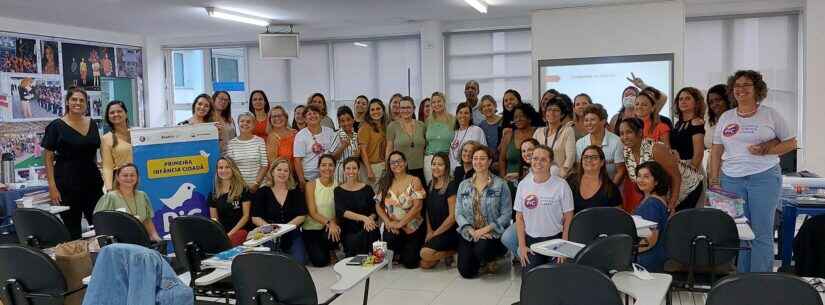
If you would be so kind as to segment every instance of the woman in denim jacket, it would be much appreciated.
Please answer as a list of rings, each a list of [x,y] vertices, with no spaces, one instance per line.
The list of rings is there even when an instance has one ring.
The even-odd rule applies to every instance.
[[[475,278],[483,265],[486,272],[495,273],[495,260],[506,253],[506,249],[500,240],[502,234],[510,224],[512,209],[512,201],[506,181],[490,172],[493,154],[489,147],[481,146],[475,149],[472,155],[472,162],[475,174],[461,183],[457,191],[456,220],[461,237],[458,248],[458,270],[463,278]]]

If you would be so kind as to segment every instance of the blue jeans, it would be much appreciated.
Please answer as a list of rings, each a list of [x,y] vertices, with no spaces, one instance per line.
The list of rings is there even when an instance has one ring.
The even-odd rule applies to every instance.
[[[288,254],[300,264],[305,265],[308,259],[308,257],[303,239],[302,238],[300,229],[296,228],[295,230],[289,232],[283,236],[279,237],[278,244],[272,241],[263,244],[263,246],[270,247],[271,251],[282,252]]]
[[[740,251],[738,262],[738,272],[773,272],[774,251],[773,234],[775,212],[780,200],[782,178],[780,169],[778,165],[763,172],[742,177],[730,177],[722,173],[720,180],[722,189],[733,192],[745,200],[744,212],[750,223],[755,235],[751,251]]]
[[[515,258],[519,257],[518,250],[519,246],[518,242],[516,226],[513,222],[504,232],[501,237],[501,241],[505,246],[513,255]]]

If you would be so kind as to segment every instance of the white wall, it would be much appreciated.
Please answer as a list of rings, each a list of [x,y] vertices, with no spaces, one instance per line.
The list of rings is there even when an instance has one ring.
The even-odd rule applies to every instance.
[[[821,175],[825,174],[825,139],[820,132],[825,129],[825,120],[821,119],[825,109],[825,92],[821,87],[825,82],[825,58],[821,55],[825,53],[825,40],[822,35],[825,31],[825,1],[819,0],[807,0],[806,6],[804,10],[804,50],[805,56],[804,79],[805,86],[804,121],[805,125],[802,134],[806,146],[803,149],[803,160],[801,169],[811,170]]]
[[[667,53],[674,53],[674,88],[682,87],[683,80],[683,62],[685,15],[685,9],[682,2],[669,1],[656,3],[543,10],[534,12],[531,17],[533,76],[538,75],[538,60],[550,59],[612,56]],[[539,96],[537,85],[533,90],[534,96]]]

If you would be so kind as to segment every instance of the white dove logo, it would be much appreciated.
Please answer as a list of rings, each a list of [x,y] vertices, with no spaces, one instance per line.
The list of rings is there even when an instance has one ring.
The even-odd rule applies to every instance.
[[[183,183],[178,189],[171,197],[167,198],[161,198],[162,203],[168,207],[173,210],[183,205],[184,202],[192,197],[194,189],[197,187],[191,183]]]

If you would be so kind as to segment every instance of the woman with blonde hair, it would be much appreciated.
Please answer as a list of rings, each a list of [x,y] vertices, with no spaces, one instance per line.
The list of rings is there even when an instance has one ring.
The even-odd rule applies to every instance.
[[[252,210],[252,221],[255,226],[259,227],[271,224],[291,224],[299,227],[306,218],[308,213],[304,193],[299,189],[289,184],[291,175],[290,164],[288,160],[279,158],[273,161],[267,172],[267,185],[254,194]],[[300,230],[293,230],[279,238],[279,247],[273,250],[282,251],[289,254],[300,264],[305,264],[307,256]]]
[[[252,197],[247,186],[242,177],[239,169],[231,159],[223,157],[217,161],[216,172],[213,184],[213,190],[208,199],[208,203],[211,217],[222,225],[229,238],[233,245],[240,245],[245,241],[250,225],[251,203]]]
[[[454,126],[456,121],[454,116],[447,111],[447,100],[443,93],[437,91],[432,93],[430,100],[431,113],[425,121],[425,131],[426,147],[425,151],[424,164],[430,164],[434,155],[438,153],[449,153],[451,142],[453,139],[455,132]],[[432,178],[431,167],[425,165],[424,169],[425,183],[429,182]]]

